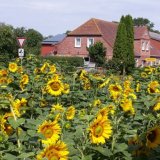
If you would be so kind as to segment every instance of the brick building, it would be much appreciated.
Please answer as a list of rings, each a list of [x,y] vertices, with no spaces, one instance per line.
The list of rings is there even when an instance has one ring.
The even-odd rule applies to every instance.
[[[106,48],[106,59],[111,59],[113,55],[113,51],[114,43],[116,36],[118,25],[118,23],[114,22],[108,22],[103,20],[92,18],[71,32],[67,34],[67,36],[62,39],[57,43],[56,44],[52,43],[50,47],[53,47],[53,52],[60,56],[73,56],[88,57],[88,53],[86,49],[86,48],[95,43],[98,41],[102,42]],[[157,61],[153,63],[158,63],[159,63],[160,57],[160,34],[149,32],[146,26],[142,26],[138,27],[134,27],[134,51],[136,63],[137,66],[142,66],[148,63],[152,63],[153,62],[146,62],[147,57],[148,58],[156,58]],[[45,56],[44,52],[42,52],[42,55]],[[42,46],[42,51],[43,49],[43,44]]]

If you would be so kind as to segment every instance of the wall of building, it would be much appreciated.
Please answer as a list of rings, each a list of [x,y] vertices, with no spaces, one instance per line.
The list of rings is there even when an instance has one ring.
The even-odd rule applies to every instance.
[[[92,36],[87,36],[89,37],[85,36],[77,36],[81,38],[81,47],[75,47],[75,37],[73,36],[69,36],[65,38],[62,42],[58,44],[57,48],[58,54],[56,55],[69,56],[77,56],[84,57],[88,56],[88,51],[86,50],[87,44],[87,39],[90,38],[94,38],[94,43],[97,43],[95,42],[101,41],[107,49],[107,53],[106,53],[107,55],[106,56],[112,57],[112,47],[107,44],[101,36],[96,36],[98,37]]]
[[[41,55],[43,56],[47,56],[51,54],[53,54],[54,50],[55,50],[55,46],[53,46],[49,44],[50,45],[46,44],[42,44],[41,49]]]

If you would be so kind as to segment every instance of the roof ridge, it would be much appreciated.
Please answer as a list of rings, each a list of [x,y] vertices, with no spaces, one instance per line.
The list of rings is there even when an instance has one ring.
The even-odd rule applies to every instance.
[[[89,20],[85,22],[78,27],[74,29],[74,30],[69,33],[67,34],[69,35],[73,33],[71,32],[75,32],[73,31],[77,30],[82,26],[90,21],[92,19],[89,19]]]
[[[99,19],[92,18],[100,34],[103,35],[96,22],[96,20],[97,20]]]

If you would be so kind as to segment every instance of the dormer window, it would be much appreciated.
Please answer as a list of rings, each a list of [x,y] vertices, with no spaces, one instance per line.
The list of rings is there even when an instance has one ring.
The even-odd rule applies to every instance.
[[[79,47],[77,48],[81,47],[81,38],[77,37],[75,39],[75,47]]]
[[[94,43],[94,38],[88,38],[87,41],[87,47],[89,47],[93,45]]]

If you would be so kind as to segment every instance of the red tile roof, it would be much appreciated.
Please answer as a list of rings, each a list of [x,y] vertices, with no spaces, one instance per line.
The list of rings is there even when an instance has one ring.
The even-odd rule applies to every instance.
[[[118,26],[118,23],[112,22],[108,22],[103,20],[92,18],[80,26],[76,29],[69,33],[68,36],[102,36],[107,43],[113,48]],[[160,41],[157,40],[157,37],[160,38],[160,35],[156,34],[157,35],[149,33],[148,30],[146,26],[141,26],[137,27],[134,27],[134,38],[135,40],[146,39],[150,39],[151,41],[151,53],[150,51],[151,56],[153,56],[160,57]],[[134,51],[136,56],[140,56],[139,50],[139,46],[135,46]]]
[[[98,27],[94,19],[91,19],[89,20],[74,30],[67,35],[71,35],[69,36],[73,35],[75,36],[82,35],[102,35],[101,32]]]
[[[107,43],[113,47],[116,36],[118,25],[118,23],[112,22],[108,22],[103,20],[92,18],[80,26],[76,29],[69,33],[68,36],[90,36],[102,36]],[[141,27],[134,27],[134,38],[137,39],[145,38],[146,34],[147,33],[148,33],[147,27],[143,26],[139,26]]]
[[[147,38],[145,37],[149,35],[148,30],[146,26],[135,26],[134,29],[134,39],[139,40],[137,39],[142,39]]]

